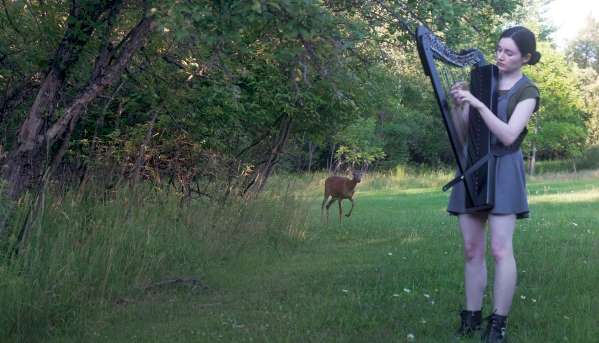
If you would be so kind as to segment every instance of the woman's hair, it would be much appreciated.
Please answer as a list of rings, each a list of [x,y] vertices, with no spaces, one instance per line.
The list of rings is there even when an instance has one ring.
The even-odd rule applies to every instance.
[[[505,30],[501,35],[499,39],[506,38],[511,38],[515,43],[523,56],[530,53],[531,57],[527,64],[532,65],[536,64],[540,59],[541,55],[536,49],[536,39],[534,33],[525,27],[521,26],[516,26]]]

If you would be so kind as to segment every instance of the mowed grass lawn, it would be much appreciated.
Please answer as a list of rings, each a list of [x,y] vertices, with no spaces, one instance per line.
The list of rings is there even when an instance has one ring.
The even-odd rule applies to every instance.
[[[239,254],[203,268],[199,276],[208,289],[177,285],[164,287],[99,306],[78,320],[84,328],[51,338],[55,342],[431,342],[451,342],[463,301],[463,258],[457,220],[444,212],[449,194],[439,191],[445,177],[402,178],[368,175],[358,188],[353,216],[338,225],[335,206],[331,208],[330,225],[320,222],[321,191],[323,175],[273,180],[273,187],[290,187],[305,205],[305,222],[281,229],[290,236],[289,242],[268,241],[242,250]],[[599,171],[574,175],[557,175],[529,179],[531,218],[519,221],[514,241],[518,268],[518,283],[508,327],[511,342],[599,342]],[[484,315],[491,313],[493,262],[489,256],[488,263],[490,281],[485,298]]]

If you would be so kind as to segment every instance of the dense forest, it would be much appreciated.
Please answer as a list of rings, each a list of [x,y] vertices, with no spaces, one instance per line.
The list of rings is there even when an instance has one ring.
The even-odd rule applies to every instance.
[[[28,191],[38,191],[51,184],[61,188],[99,186],[108,188],[126,182],[148,182],[171,186],[184,197],[201,196],[221,201],[232,196],[249,196],[261,191],[274,171],[294,172],[356,168],[384,169],[402,165],[436,168],[453,165],[453,159],[428,79],[423,73],[415,50],[414,31],[422,23],[455,49],[478,46],[491,61],[498,33],[510,24],[522,23],[534,30],[540,39],[542,63],[525,71],[542,89],[541,109],[529,123],[529,135],[523,148],[532,173],[535,161],[560,159],[584,164],[599,142],[599,23],[589,17],[583,30],[564,52],[551,41],[552,28],[543,17],[543,1],[428,1],[344,0],[300,1],[278,0],[228,1],[75,0],[71,1],[3,0],[0,21],[0,148],[3,206],[0,222],[2,228],[14,201]]]

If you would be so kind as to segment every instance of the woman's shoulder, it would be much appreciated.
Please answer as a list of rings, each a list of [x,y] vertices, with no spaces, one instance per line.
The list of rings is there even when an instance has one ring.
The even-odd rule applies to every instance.
[[[533,112],[536,112],[539,108],[540,96],[540,92],[538,88],[534,82],[525,76],[525,83],[520,88],[517,93],[516,98],[515,96],[516,103],[528,99],[536,99],[536,103]]]
[[[540,98],[540,92],[538,88],[534,82],[524,75],[523,79],[515,93],[515,100],[520,101],[529,98]]]
[[[537,93],[539,93],[539,90],[536,84],[529,78],[524,75],[525,82],[522,88],[524,90],[528,89],[532,89],[536,90]]]

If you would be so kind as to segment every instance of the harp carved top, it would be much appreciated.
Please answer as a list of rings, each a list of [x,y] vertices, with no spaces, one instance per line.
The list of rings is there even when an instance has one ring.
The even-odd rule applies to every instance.
[[[458,53],[454,52],[448,47],[436,36],[430,31],[422,26],[418,28],[417,36],[424,42],[425,40],[433,53],[434,58],[444,61],[444,62],[461,68],[468,66],[481,66],[487,64],[487,63],[481,51],[475,48],[464,50]]]

